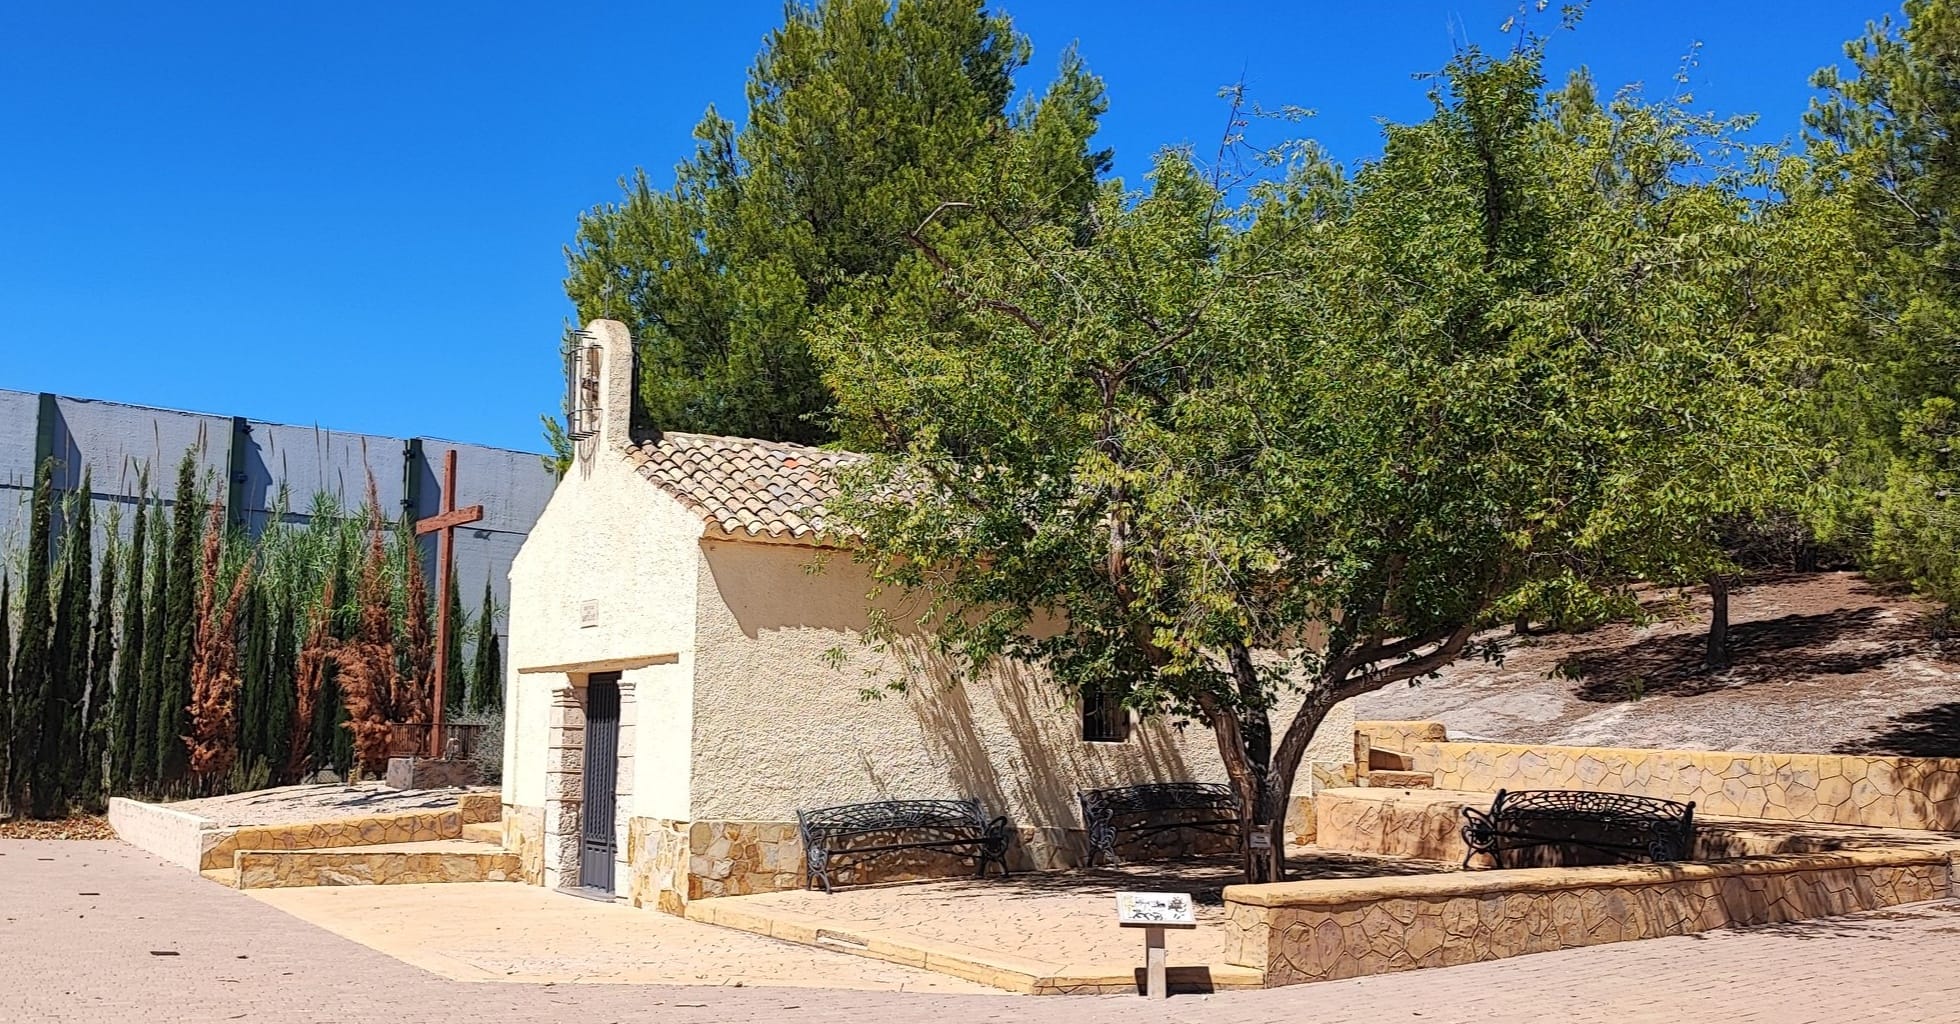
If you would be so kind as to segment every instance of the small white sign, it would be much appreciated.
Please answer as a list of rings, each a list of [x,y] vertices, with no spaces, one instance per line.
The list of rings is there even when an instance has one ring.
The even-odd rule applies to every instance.
[[[1253,850],[1269,850],[1273,847],[1270,834],[1262,830],[1253,832],[1250,836],[1249,848]]]
[[[580,606],[580,624],[581,628],[596,626],[599,621],[599,604],[597,600],[584,600]]]
[[[1116,895],[1117,909],[1120,924],[1126,926],[1195,926],[1195,908],[1191,894],[1154,892],[1121,892]]]

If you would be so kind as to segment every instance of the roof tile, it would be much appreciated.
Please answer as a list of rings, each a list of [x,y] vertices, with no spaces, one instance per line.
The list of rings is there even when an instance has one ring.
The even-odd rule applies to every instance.
[[[824,531],[829,520],[824,503],[837,495],[836,470],[865,461],[862,455],[781,442],[670,432],[632,446],[628,455],[640,474],[704,520],[732,536],[766,536],[777,540],[810,538]]]

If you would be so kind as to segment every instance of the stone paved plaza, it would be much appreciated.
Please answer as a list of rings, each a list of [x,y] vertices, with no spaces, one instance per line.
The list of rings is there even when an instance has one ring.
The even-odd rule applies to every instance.
[[[1176,999],[1159,1007],[1134,997],[1022,997],[953,993],[766,987],[760,979],[740,987],[464,982],[430,973],[116,843],[9,841],[0,849],[0,1021],[195,1024],[233,1020],[330,1024],[424,1024],[581,1021],[1046,1022],[1156,1021],[1225,1024],[1253,1022],[1569,1022],[1573,1024],[1673,1024],[1688,1020],[1743,1024],[1960,1023],[1960,905],[1950,901],[1801,925],[1608,945],[1465,966],[1273,990]],[[885,965],[797,948],[777,955],[845,979]],[[661,943],[642,952],[654,964],[688,956]]]

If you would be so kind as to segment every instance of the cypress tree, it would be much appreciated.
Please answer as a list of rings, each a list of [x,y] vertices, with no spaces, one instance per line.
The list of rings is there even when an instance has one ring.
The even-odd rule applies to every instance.
[[[53,614],[49,580],[50,570],[52,502],[52,458],[39,465],[30,512],[30,532],[21,623],[13,671],[14,700],[12,742],[14,769],[9,780],[9,803],[16,813],[28,809],[28,797],[40,742],[47,691],[50,683],[49,645]]]
[[[11,666],[13,654],[10,611],[11,599],[11,579],[4,571],[0,571],[0,811],[13,812],[9,802],[11,791],[9,783],[13,747]]]
[[[65,817],[85,771],[82,747],[82,707],[87,687],[90,630],[89,611],[92,562],[90,481],[85,473],[81,490],[66,499],[68,514],[61,560],[62,578],[48,653],[48,684],[44,691],[40,744],[34,772],[33,815],[39,819]]]
[[[149,544],[152,552],[145,605],[146,622],[143,631],[134,743],[131,761],[131,785],[144,792],[153,792],[157,781],[158,753],[158,725],[164,676],[167,599],[170,571],[168,540],[160,502],[156,510],[156,535]]]
[[[272,617],[269,651],[269,667],[266,678],[267,691],[263,704],[264,721],[261,727],[263,753],[276,778],[281,776],[289,763],[290,737],[297,700],[295,685],[297,648],[295,608],[298,603],[287,594],[278,604],[276,618]]]
[[[464,618],[464,611],[460,596],[460,588],[453,570],[449,573],[447,620],[449,628],[445,642],[444,701],[446,714],[452,717],[466,708],[466,676],[464,666],[462,637]]]
[[[502,708],[503,690],[499,637],[496,627],[493,593],[490,581],[486,578],[481,609],[478,614],[477,631],[478,636],[474,661],[474,683],[470,696],[470,710],[477,713],[498,710]]]
[[[195,482],[195,449],[186,452],[180,466],[173,515],[162,672],[157,723],[157,785],[168,789],[183,780],[188,766],[187,736],[191,661],[197,614],[198,559],[196,555],[204,520]]]
[[[344,774],[352,761],[352,734],[346,727],[348,715],[338,681],[338,669],[334,659],[329,659],[325,664],[321,689],[314,718],[312,764]],[[333,590],[337,603],[331,615],[331,631],[336,640],[348,640],[354,633],[353,589],[349,581],[347,567],[353,556],[343,548],[335,559],[333,570]]]
[[[148,502],[145,496],[137,502],[131,545],[128,551],[128,566],[121,625],[122,635],[116,666],[117,673],[111,729],[110,756],[112,793],[124,791],[133,783],[132,761],[137,745],[139,699],[142,677],[141,668],[145,633],[144,578]],[[147,473],[147,469],[139,478],[138,494],[147,496]]]
[[[76,794],[84,806],[92,810],[100,806],[103,787],[107,741],[112,723],[113,670],[115,647],[115,619],[114,602],[118,581],[118,556],[112,547],[103,553],[97,586],[93,642],[89,661],[88,688],[83,707],[80,742],[82,756],[80,782]],[[110,536],[116,536],[116,517],[112,515]]]
[[[266,600],[262,587],[253,587],[247,593],[243,612],[245,641],[241,664],[241,679],[238,716],[237,763],[248,767],[264,754],[264,700],[269,651],[269,632],[266,622]]]

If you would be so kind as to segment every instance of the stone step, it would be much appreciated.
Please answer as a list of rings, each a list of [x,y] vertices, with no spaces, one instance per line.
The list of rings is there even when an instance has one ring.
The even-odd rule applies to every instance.
[[[490,822],[471,823],[462,825],[460,838],[466,841],[499,845],[503,842],[503,828],[501,820]]]
[[[1403,770],[1382,770],[1378,769],[1369,771],[1365,777],[1370,788],[1433,789],[1434,782],[1433,773]]]
[[[242,889],[306,886],[512,881],[522,880],[518,857],[497,844],[457,840],[309,850],[237,851],[233,884]]]

